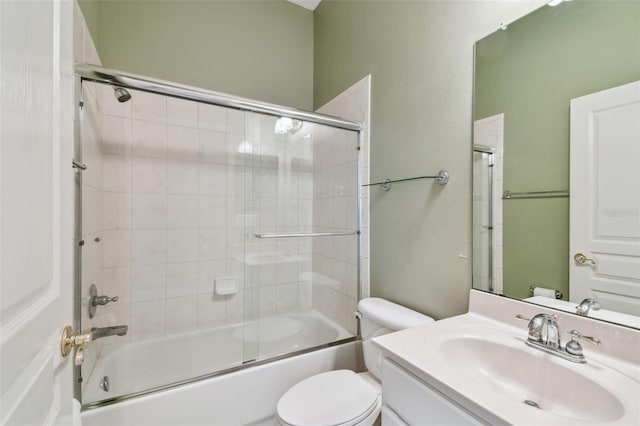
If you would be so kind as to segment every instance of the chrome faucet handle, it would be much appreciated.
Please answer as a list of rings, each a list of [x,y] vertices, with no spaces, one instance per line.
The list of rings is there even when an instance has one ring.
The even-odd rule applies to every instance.
[[[540,313],[531,318],[528,325],[528,341],[543,343],[548,346],[557,348],[560,347],[560,339],[557,322],[558,318],[555,314],[551,314]],[[546,342],[543,342],[543,328],[546,323],[547,327],[547,334]],[[525,319],[521,315],[519,319]]]
[[[91,301],[92,306],[105,305],[111,302],[117,302],[119,298],[118,296],[111,297],[105,295],[101,296],[94,296]]]
[[[600,345],[601,343],[600,339],[590,336],[586,336],[576,330],[571,330],[567,332],[571,335],[571,341],[567,343],[565,349],[568,354],[579,356],[583,356],[583,349],[578,340],[581,338],[586,341],[596,346]]]
[[[520,314],[516,314],[518,315],[515,315],[515,318],[526,321],[531,321],[531,319]]]
[[[88,306],[88,315],[90,319],[94,318],[98,306],[103,306],[109,303],[113,302],[117,302],[119,298],[118,296],[110,297],[105,295],[99,296],[97,288],[95,284],[91,284],[89,289]]]

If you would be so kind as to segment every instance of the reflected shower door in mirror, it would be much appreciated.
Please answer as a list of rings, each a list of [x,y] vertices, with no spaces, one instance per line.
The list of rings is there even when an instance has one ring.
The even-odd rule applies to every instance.
[[[639,192],[640,144],[637,100],[588,112],[586,128],[597,138],[574,140],[574,100],[640,80],[640,1],[571,1],[554,6],[546,5],[477,42],[475,48],[474,109],[474,146],[496,146],[491,140],[500,138],[500,167],[494,166],[493,190],[492,221],[484,226],[494,231],[490,248],[482,239],[481,229],[474,227],[474,263],[474,288],[485,290],[574,312],[578,304],[586,297],[600,301],[601,310],[591,309],[589,316],[640,328],[640,207]],[[485,167],[474,158],[474,219],[481,218],[487,207],[477,192],[477,180],[486,178],[476,167]],[[577,205],[573,188],[587,188],[587,201]],[[613,243],[624,248],[618,251],[623,257],[612,258]],[[578,230],[576,218],[588,220],[589,225]],[[489,284],[483,270],[493,269],[493,280]],[[583,162],[576,163],[575,154],[587,152]],[[578,252],[594,262],[576,260]],[[583,172],[579,181],[573,175],[578,169]],[[615,133],[625,126],[629,129],[623,134]],[[573,244],[574,236],[581,237],[581,242]],[[499,117],[502,121],[499,126],[493,124]]]

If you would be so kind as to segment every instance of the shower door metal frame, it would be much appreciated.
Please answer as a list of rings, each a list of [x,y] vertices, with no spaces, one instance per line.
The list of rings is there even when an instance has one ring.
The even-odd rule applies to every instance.
[[[336,117],[253,100],[172,82],[87,64],[77,63],[75,67],[74,86],[74,118],[73,163],[76,170],[76,192],[74,202],[75,218],[74,241],[75,245],[74,268],[74,329],[80,330],[82,294],[81,279],[82,203],[82,169],[74,164],[83,164],[82,151],[82,116],[83,98],[82,83],[86,81],[133,89],[213,105],[280,117],[284,116],[309,122],[357,132],[356,222],[357,248],[357,301],[361,300],[362,295],[361,288],[362,200],[361,191],[363,167],[362,152],[363,133],[364,127],[363,123],[341,119]],[[92,409],[188,384],[256,366],[338,345],[361,340],[360,321],[356,316],[357,332],[355,336],[270,358],[243,364],[239,366],[214,372],[142,391],[106,399],[82,405],[82,410]],[[81,375],[81,366],[75,366],[74,371],[74,397],[82,402]]]
[[[489,247],[488,254],[488,291],[493,293],[494,289],[494,224],[493,213],[494,191],[494,162],[495,148],[477,144],[473,144],[473,152],[476,152],[488,155],[488,224],[487,228],[488,232],[488,243]]]

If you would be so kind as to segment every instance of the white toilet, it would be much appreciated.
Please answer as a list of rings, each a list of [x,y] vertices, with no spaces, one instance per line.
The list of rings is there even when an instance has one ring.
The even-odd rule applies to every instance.
[[[280,399],[277,405],[277,423],[286,426],[331,426],[372,425],[379,416],[382,404],[381,397],[381,384],[382,354],[371,342],[372,338],[395,331],[435,321],[429,317],[404,307],[380,298],[368,298],[360,301],[357,308],[361,315],[361,327],[364,361],[368,371],[363,373],[356,373],[350,370],[337,370],[323,373],[304,379],[289,389]]]

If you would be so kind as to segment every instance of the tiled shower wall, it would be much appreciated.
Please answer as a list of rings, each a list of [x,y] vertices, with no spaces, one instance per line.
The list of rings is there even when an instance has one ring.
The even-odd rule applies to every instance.
[[[351,132],[340,132],[335,129],[327,128],[315,134],[314,153],[314,222],[329,230],[352,230],[357,228],[355,209],[360,195],[361,201],[361,297],[369,297],[369,188],[357,186],[358,155],[356,135]],[[351,284],[357,280],[357,239],[353,236],[314,239],[313,245],[313,307],[352,332],[356,333],[356,323],[354,313],[357,309],[357,287]],[[364,129],[360,144],[362,185],[369,183],[369,130],[370,102],[370,76],[367,76],[319,109],[318,112],[364,123]]]
[[[340,311],[321,303],[317,309],[355,333],[355,324],[348,324],[346,297],[356,298],[356,236],[316,240],[339,245],[317,245],[324,255],[312,256],[312,238],[257,240],[254,232],[302,232],[356,228],[356,133],[306,123],[300,131],[292,135],[274,135],[275,118],[130,90],[133,99],[123,104],[116,101],[111,87],[86,82],[84,114],[86,145],[85,160],[90,169],[86,174],[85,214],[98,238],[85,240],[86,264],[100,264],[102,273],[91,278],[101,293],[121,298],[117,302],[98,308],[97,325],[129,324],[129,336],[138,337],[239,322],[312,307],[312,282],[328,283],[346,299],[337,301]],[[238,292],[226,295],[216,294],[214,283],[225,276],[237,280]],[[329,168],[314,167],[317,160]],[[326,293],[315,296],[326,301]],[[324,265],[326,273],[316,273]]]
[[[243,315],[244,263],[244,219],[245,159],[238,155],[238,147],[244,142],[244,114],[238,111],[131,90],[132,99],[125,103],[117,102],[110,87],[86,82],[85,123],[98,129],[99,159],[84,158],[90,168],[101,163],[96,179],[96,197],[102,196],[102,237],[97,244],[101,247],[102,275],[96,281],[100,293],[119,297],[118,302],[98,308],[102,318],[112,316],[108,323],[130,324],[130,335],[135,337],[242,321]],[[214,293],[215,279],[233,276],[239,289],[235,294],[219,295]],[[91,182],[91,174],[84,178]]]

